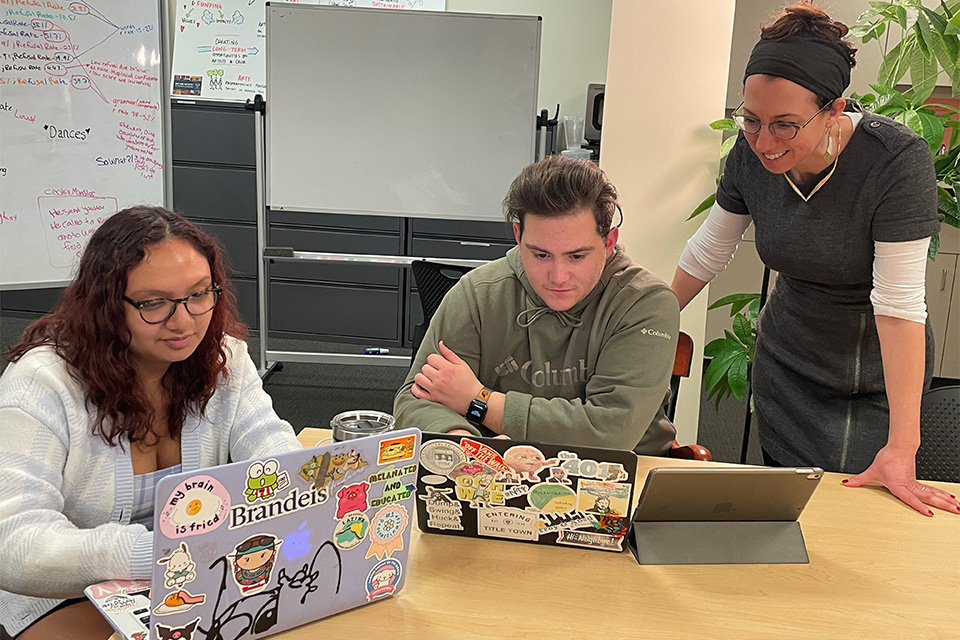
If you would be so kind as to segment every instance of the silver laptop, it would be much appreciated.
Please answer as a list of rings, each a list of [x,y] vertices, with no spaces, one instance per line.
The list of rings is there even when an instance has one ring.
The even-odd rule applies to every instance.
[[[84,592],[124,639],[193,640],[201,638],[259,638],[395,594],[404,586],[421,432],[409,429],[166,477],[157,484],[154,523],[154,568],[152,581],[110,581],[88,587]]]

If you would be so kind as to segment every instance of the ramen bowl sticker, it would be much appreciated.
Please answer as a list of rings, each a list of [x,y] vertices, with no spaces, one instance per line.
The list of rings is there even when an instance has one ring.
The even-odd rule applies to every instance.
[[[467,459],[463,449],[455,443],[445,440],[433,440],[423,444],[421,448],[420,463],[432,473],[445,476],[454,470],[459,464],[466,463]]]
[[[577,503],[577,494],[564,484],[541,483],[532,487],[527,495],[527,499],[531,507],[543,513],[565,513],[573,510]]]
[[[394,594],[398,588],[402,573],[402,565],[397,559],[387,558],[376,564],[369,573],[366,580],[367,601],[371,601],[378,598],[390,596]]]
[[[175,539],[210,532],[218,528],[225,520],[231,505],[229,493],[219,481],[207,475],[198,475],[178,483],[163,503],[158,519],[161,533],[168,538]]]
[[[335,545],[342,550],[350,550],[357,546],[366,538],[368,530],[370,526],[370,521],[366,514],[361,512],[351,512],[342,517],[335,530],[333,540]]]
[[[411,435],[402,437],[382,440],[379,444],[378,460],[378,464],[394,463],[414,458],[416,446],[416,435]]]
[[[378,559],[389,558],[396,551],[402,550],[404,546],[402,535],[409,522],[409,516],[406,507],[401,504],[394,504],[381,508],[371,520],[370,533],[370,546],[365,554],[366,559],[375,555]]]

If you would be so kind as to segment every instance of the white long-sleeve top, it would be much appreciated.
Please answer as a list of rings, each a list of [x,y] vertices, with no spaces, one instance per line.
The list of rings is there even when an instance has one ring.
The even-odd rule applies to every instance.
[[[129,524],[133,506],[133,472],[129,446],[110,446],[92,432],[97,409],[85,404],[83,387],[69,375],[66,363],[49,347],[37,347],[7,367],[0,379],[0,622],[13,636],[66,598],[82,596],[84,587],[109,579],[151,579],[153,534],[141,525]],[[188,413],[181,434],[182,471],[188,472],[207,467],[301,448],[290,424],[278,418],[243,342],[227,337],[227,379],[221,379],[202,416]]]

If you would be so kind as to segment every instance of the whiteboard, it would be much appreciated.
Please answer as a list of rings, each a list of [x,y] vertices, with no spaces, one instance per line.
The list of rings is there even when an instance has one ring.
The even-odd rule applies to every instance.
[[[457,219],[502,220],[501,201],[512,181],[523,167],[533,161],[540,44],[540,19],[535,17],[426,12],[401,12],[337,7],[270,4],[267,8],[267,80],[270,90],[266,106],[266,198],[269,208],[299,211]]]
[[[172,96],[180,101],[194,99],[233,102],[244,102],[258,94],[266,96],[265,13],[265,0],[179,0],[176,4],[174,39]],[[306,4],[345,5],[359,7],[378,7],[403,10],[444,10],[445,0],[290,0]]]
[[[155,0],[107,0],[64,2],[50,1],[21,4],[0,14],[0,165],[0,288],[11,289],[62,285],[73,278],[78,258],[92,233],[114,212],[135,204],[164,204],[162,105],[162,60],[159,3]]]

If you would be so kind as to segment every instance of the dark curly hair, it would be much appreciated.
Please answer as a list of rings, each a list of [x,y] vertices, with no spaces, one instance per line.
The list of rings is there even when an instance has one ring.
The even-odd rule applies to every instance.
[[[856,47],[844,38],[850,32],[846,25],[831,18],[826,12],[809,0],[804,1],[784,7],[771,23],[763,25],[761,29],[761,40],[777,40],[795,36],[817,38],[831,43],[847,60],[852,70],[856,64]],[[818,107],[823,107],[838,97],[817,95]]]
[[[224,335],[246,338],[247,328],[239,318],[235,294],[227,278],[223,252],[214,238],[180,215],[159,207],[137,206],[119,212],[108,218],[92,236],[81,258],[76,278],[64,291],[56,309],[28,326],[17,344],[7,351],[6,358],[15,362],[35,346],[50,345],[67,364],[71,376],[84,387],[86,402],[98,409],[92,432],[111,446],[122,445],[122,435],[132,442],[154,440],[156,435],[151,428],[155,410],[138,384],[129,349],[131,337],[126,324],[123,297],[129,272],[142,261],[148,248],[168,238],[177,238],[190,243],[209,263],[213,283],[223,287],[222,296],[213,311],[207,332],[194,352],[183,361],[172,363],[161,382],[170,399],[167,414],[170,437],[178,438],[188,411],[202,413],[215,390],[220,376],[227,376]]]

